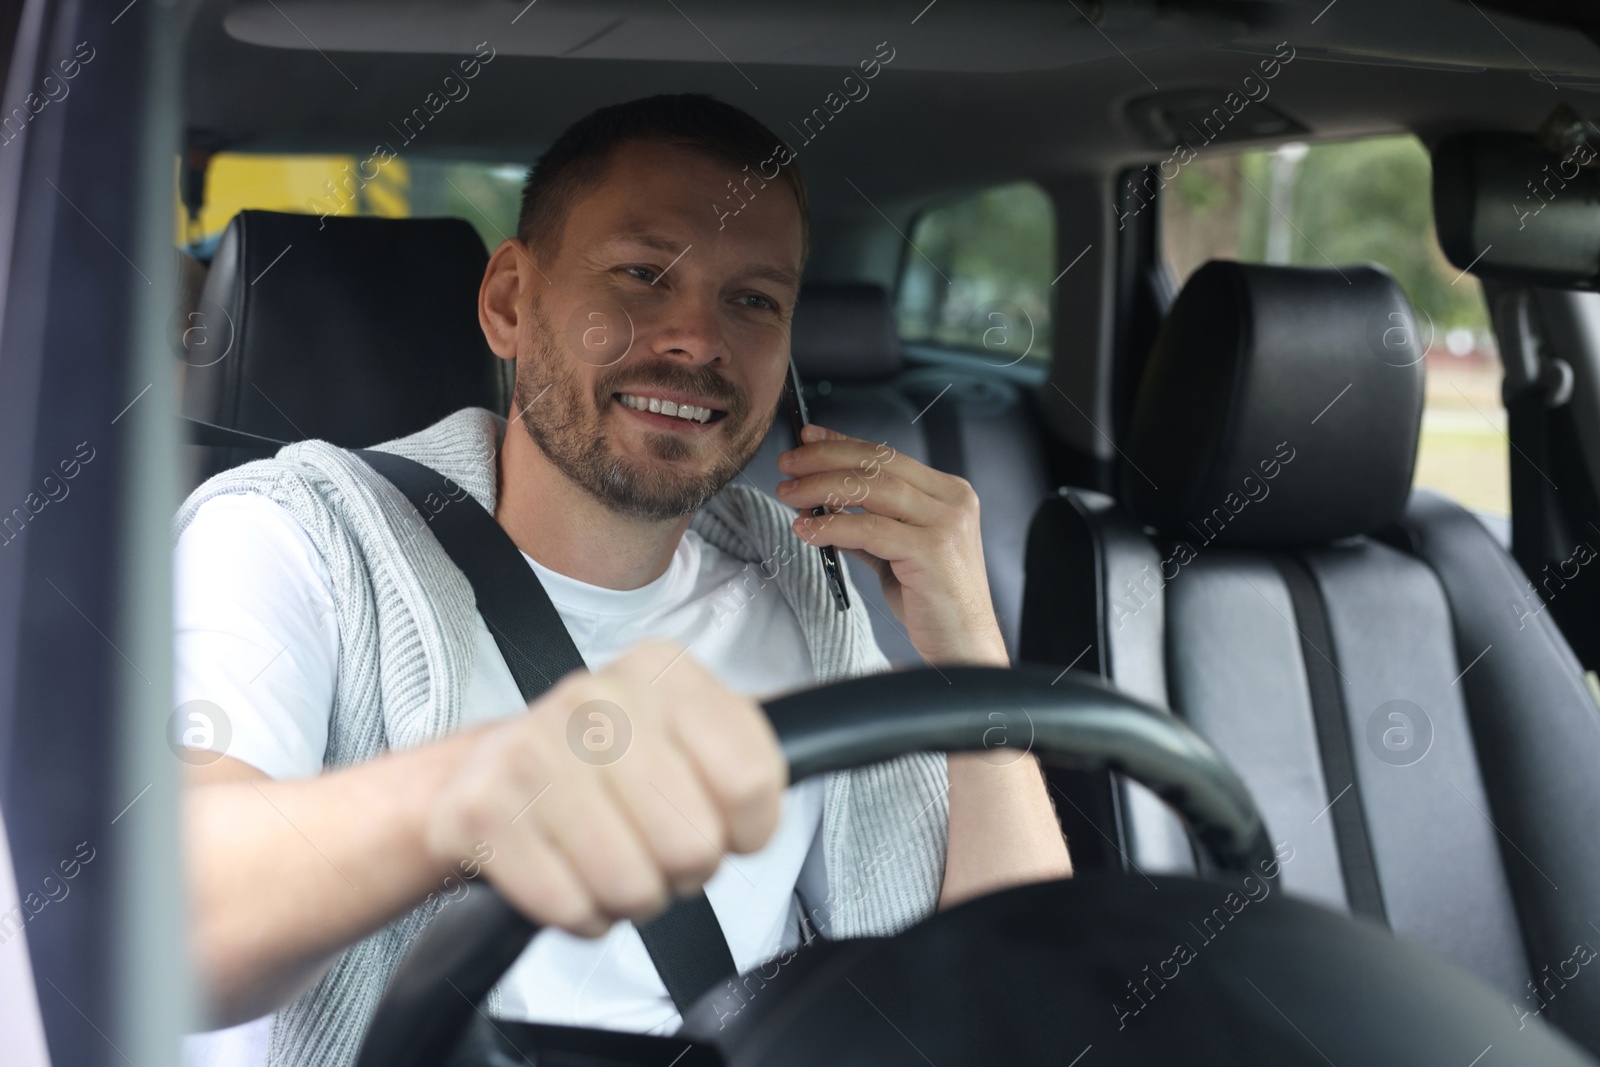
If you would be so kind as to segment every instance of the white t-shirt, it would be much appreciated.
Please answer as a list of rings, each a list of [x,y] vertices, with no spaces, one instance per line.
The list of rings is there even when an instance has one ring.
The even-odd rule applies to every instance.
[[[206,699],[223,710],[232,733],[225,752],[279,780],[320,774],[337,678],[339,636],[328,570],[305,531],[289,513],[263,495],[218,496],[200,506],[175,549],[175,703]],[[598,669],[647,636],[672,639],[732,689],[762,697],[806,686],[815,679],[799,622],[777,589],[759,571],[687,531],[664,575],[633,591],[598,587],[561,575],[524,556],[545,587],[588,667]],[[552,929],[541,932],[501,981],[502,1012],[508,1018],[646,1032],[672,1032],[680,1019],[636,931],[630,923],[618,923],[601,939],[582,939]],[[798,882],[826,886],[816,842],[822,819],[822,779],[813,779],[789,789],[779,828],[767,846],[755,854],[728,858],[704,888],[742,972],[799,941],[793,892]],[[477,620],[477,652],[463,707],[463,726],[518,713],[525,704],[481,615]],[[191,1038],[190,1062],[235,1063],[219,1039],[209,1060]],[[262,1039],[259,1022],[247,1041],[253,1048]]]

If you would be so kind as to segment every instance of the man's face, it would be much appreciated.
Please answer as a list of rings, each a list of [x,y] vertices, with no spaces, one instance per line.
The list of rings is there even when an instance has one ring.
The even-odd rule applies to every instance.
[[[604,182],[578,200],[567,217],[560,246],[521,264],[529,302],[520,315],[514,412],[543,452],[566,477],[619,513],[651,520],[675,519],[698,509],[749,460],[771,424],[787,369],[790,324],[798,289],[801,228],[798,204],[786,183],[750,180],[744,210],[720,223],[713,203],[735,206],[726,185],[750,175],[680,148],[635,141],[615,150]]]

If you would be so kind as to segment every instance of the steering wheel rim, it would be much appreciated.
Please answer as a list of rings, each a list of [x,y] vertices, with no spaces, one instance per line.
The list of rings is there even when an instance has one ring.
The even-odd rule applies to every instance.
[[[1242,781],[1213,747],[1179,719],[1085,675],[1052,676],[1049,669],[1025,665],[1017,668],[947,667],[859,677],[784,696],[765,705],[790,768],[791,783],[835,770],[853,769],[918,751],[968,752],[1005,747],[1034,752],[1044,763],[1076,770],[1119,771],[1151,789],[1185,819],[1219,871],[1242,872],[1273,859],[1266,825]],[[463,899],[445,906],[415,941],[392,978],[372,1018],[356,1067],[420,1067],[444,1062],[487,993],[522,952],[540,926],[518,913],[489,882],[478,880]],[[1026,744],[1013,743],[1023,724],[1027,726]]]

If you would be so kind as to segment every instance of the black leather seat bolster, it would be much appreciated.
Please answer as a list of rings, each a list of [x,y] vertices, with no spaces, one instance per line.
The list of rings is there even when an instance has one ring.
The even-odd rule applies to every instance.
[[[1101,608],[1104,600],[1100,540],[1094,526],[1082,512],[1084,505],[1071,490],[1062,490],[1060,495],[1042,502],[1028,527],[1017,658],[1024,662],[1053,664],[1109,678]],[[1049,767],[1044,771],[1076,868],[1127,870],[1117,793],[1110,775]]]
[[[1155,544],[1104,494],[1087,490],[1065,490],[1065,494],[1095,536],[1100,576],[1100,602],[1096,609],[1104,609],[1103,638],[1108,675],[1122,690],[1158,706],[1168,706],[1164,637],[1166,602],[1161,574],[1162,558]]]
[[[1165,614],[1161,555],[1148,537],[1104,493],[1065,487],[1039,507],[1029,531],[1019,645],[1019,659],[1093,671],[1129,693],[1160,707],[1168,707],[1164,642]],[[1108,835],[1113,845],[1105,860],[1144,872],[1195,873],[1195,854],[1183,826],[1159,798],[1138,784],[1113,775],[1107,785],[1061,778],[1056,804],[1065,798],[1078,805],[1077,817],[1093,817],[1096,830]],[[1070,839],[1072,813],[1062,815],[1075,855],[1086,855],[1079,843]],[[1121,832],[1120,843],[1108,826],[1113,820]],[[1099,844],[1083,840],[1083,844],[1100,852]]]
[[[1110,679],[1105,629],[1102,533],[1099,524],[1090,519],[1094,511],[1106,512],[1113,504],[1110,497],[1087,490],[1061,489],[1058,496],[1042,502],[1031,521],[1027,542],[1019,656],[1023,661],[1071,666]]]
[[[1569,961],[1580,943],[1600,949],[1600,932],[1593,926],[1600,903],[1600,789],[1600,712],[1582,680],[1584,671],[1547,611],[1534,613],[1539,606],[1512,560],[1469,513],[1436,493],[1416,491],[1401,520],[1416,553],[1433,568],[1449,600],[1457,655],[1466,672],[1461,679],[1481,772],[1501,854],[1516,901],[1539,999],[1548,1005],[1543,1014],[1592,1049],[1600,1049],[1600,982],[1583,970],[1574,981]],[[1517,1003],[1531,1012],[1539,1006],[1529,997]]]

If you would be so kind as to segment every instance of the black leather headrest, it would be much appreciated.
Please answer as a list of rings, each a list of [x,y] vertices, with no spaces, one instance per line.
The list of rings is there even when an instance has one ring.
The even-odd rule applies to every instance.
[[[476,298],[488,256],[474,228],[459,219],[343,218],[244,210],[230,222],[212,262],[198,310],[209,336],[205,348],[185,344],[184,414],[194,419],[279,440],[323,439],[345,447],[363,447],[414,432],[467,405],[506,412],[505,369],[488,348],[477,319]]]
[[[1313,544],[1375,531],[1401,514],[1413,476],[1423,398],[1423,347],[1410,305],[1394,279],[1380,267],[1300,268],[1213,261],[1192,275],[1159,331],[1138,392],[1121,470],[1122,502],[1138,521],[1197,546],[1214,541],[1236,545],[1281,546]]]
[[[803,380],[855,381],[889,378],[902,368],[903,356],[887,291],[880,285],[865,283],[812,283],[802,287],[791,331],[791,353]]]

